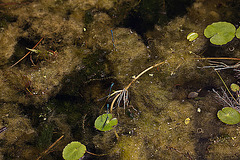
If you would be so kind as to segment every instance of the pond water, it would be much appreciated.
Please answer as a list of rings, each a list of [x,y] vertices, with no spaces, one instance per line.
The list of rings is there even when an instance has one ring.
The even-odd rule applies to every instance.
[[[234,57],[238,58],[240,54],[239,39],[235,38],[225,45],[219,46],[211,44],[203,34],[206,26],[214,22],[227,21],[238,27],[240,3],[232,0],[201,0],[191,1],[179,0],[175,1],[155,0],[117,0],[49,1],[24,1],[14,2],[6,0],[0,2],[1,19],[0,24],[0,45],[1,49],[0,68],[0,159],[6,160],[17,159],[44,159],[48,160],[63,159],[62,154],[64,147],[73,141],[78,141],[86,146],[87,151],[81,159],[151,160],[166,159],[240,159],[239,149],[240,139],[239,125],[226,125],[217,118],[217,112],[225,106],[212,90],[214,89],[220,93],[223,83],[216,73],[211,67],[207,68],[202,68],[212,63],[235,65],[238,61],[231,59],[209,61],[203,58],[210,57]],[[97,117],[110,112],[118,120],[118,124],[111,130],[106,132],[98,130],[93,126]],[[238,73],[232,69],[226,69],[219,72],[228,87],[232,83],[238,83]],[[198,33],[198,38],[191,42],[185,37],[192,32]],[[103,128],[108,123],[108,116]],[[188,96],[190,92],[195,96]]]

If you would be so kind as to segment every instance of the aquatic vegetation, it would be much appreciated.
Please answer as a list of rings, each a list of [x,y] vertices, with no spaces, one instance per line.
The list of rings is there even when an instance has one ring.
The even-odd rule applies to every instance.
[[[22,58],[12,65],[9,67],[11,68],[15,66],[16,65],[26,57],[31,53],[31,49],[27,54],[25,54]],[[38,46],[39,44],[43,39],[42,37],[38,42],[32,49],[32,50]]]
[[[204,35],[208,38],[210,38],[210,42],[213,44],[218,45],[223,45],[231,41],[235,36],[236,29],[234,25],[230,23],[226,22],[218,22],[214,23],[210,24],[212,25],[208,25],[204,31]]]
[[[240,27],[239,27],[236,32],[236,37],[240,39]]]
[[[64,159],[67,160],[76,160],[82,158],[86,151],[86,146],[80,143],[81,142],[74,141],[72,142],[65,147],[62,153]]]
[[[39,135],[37,141],[37,146],[38,148],[43,149],[50,145],[51,143],[52,138],[53,134],[53,126],[52,126],[48,124],[44,124],[40,127],[39,131]]]
[[[56,51],[48,50],[44,50],[40,49],[42,50],[35,49],[40,43],[43,39],[42,37],[32,49],[26,48],[26,49],[30,51],[26,53],[28,54],[26,54],[20,59],[12,65],[9,67],[11,68],[18,64],[20,62],[26,57],[29,55],[30,55],[30,60],[33,66],[36,66],[35,62],[34,64],[34,60],[35,58],[36,62],[43,61],[41,60],[47,61],[51,60],[54,56],[54,58],[56,57],[58,53]],[[33,54],[34,53],[36,54]]]
[[[229,69],[233,69],[238,71],[240,71],[235,68],[239,68],[239,62],[234,65],[226,65],[226,64],[222,62],[212,61],[208,61],[210,62],[210,66],[206,66],[202,68],[212,68],[214,69],[224,85],[226,89],[225,91],[222,87],[221,89],[222,91],[222,95],[221,95],[216,91],[213,88],[213,92],[217,95],[217,98],[221,105],[226,106],[223,109],[218,111],[217,115],[219,119],[223,122],[227,124],[236,124],[240,122],[240,95],[240,87],[236,84],[232,83],[230,87],[231,91],[229,89],[223,79],[220,75],[218,71],[218,70]],[[224,59],[239,60],[238,58],[205,58],[208,59]],[[227,94],[228,92],[229,94],[229,95]]]
[[[213,88],[213,92],[217,95],[217,98],[221,105],[226,106],[223,109],[218,111],[217,115],[219,119],[223,122],[227,124],[236,124],[240,122],[240,95],[240,87],[236,84],[232,83],[230,87],[231,91],[229,89],[223,79],[220,75],[218,71],[219,70],[234,68],[239,68],[239,62],[234,65],[229,66],[222,62],[210,61],[210,66],[206,66],[202,68],[212,68],[214,69],[224,85],[226,89],[225,91],[221,86],[222,94],[221,96],[217,91],[216,92]],[[224,59],[239,60],[238,58],[215,58],[218,59]],[[205,58],[208,59],[213,59],[211,58]],[[229,94],[229,95],[227,94],[228,92]]]
[[[32,82],[30,78],[22,73],[21,71],[8,70],[8,71],[3,74],[3,75],[7,80],[8,82],[11,86],[13,88],[20,93],[22,93],[26,95],[33,95],[33,91]]]
[[[240,89],[239,85],[232,83],[230,87],[233,92],[236,92],[240,90]]]
[[[218,111],[217,115],[219,119],[223,122],[227,124],[236,124],[240,122],[240,113],[234,109],[230,107],[227,107],[223,108],[224,109]]]
[[[65,160],[77,160],[83,157],[85,153],[86,153],[96,156],[103,156],[106,154],[98,154],[92,153],[88,151],[87,150],[85,145],[77,141],[74,141],[65,146],[65,148],[63,150],[62,155]]]
[[[187,35],[187,40],[191,41],[195,40],[198,36],[198,33],[196,33],[192,32]]]
[[[240,122],[240,111],[239,104],[240,100],[239,93],[239,86],[236,84],[231,84],[231,88],[230,86],[232,92],[235,92],[235,98],[233,95],[229,90],[227,87],[227,89],[230,95],[229,97],[226,91],[221,88],[222,90],[222,95],[221,95],[217,92],[214,90],[212,91],[216,93],[218,99],[221,103],[223,106],[227,106],[221,110],[218,111],[217,115],[219,119],[223,122],[227,124],[236,124]]]
[[[117,125],[118,121],[117,118],[112,118],[112,114],[105,114],[101,115],[96,119],[94,124],[95,128],[101,131],[109,131],[113,129],[113,126]]]
[[[121,90],[118,90],[108,96],[108,98],[113,97],[111,96],[115,96],[111,103],[110,112],[111,113],[114,107],[115,102],[117,101],[117,107],[120,107],[122,101],[123,103],[123,107],[125,111],[125,107],[128,105],[129,101],[128,96],[129,96],[128,91],[129,87],[140,77],[145,73],[150,70],[161,65],[165,63],[166,62],[161,62],[159,63],[158,63],[154,65],[149,67],[136,76],[128,85],[129,86],[127,86]]]

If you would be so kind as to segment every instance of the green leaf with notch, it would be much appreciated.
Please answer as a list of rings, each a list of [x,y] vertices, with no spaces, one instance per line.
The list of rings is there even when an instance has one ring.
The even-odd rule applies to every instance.
[[[212,25],[208,25],[204,31],[204,35],[208,38],[210,38],[210,42],[216,45],[222,45],[227,43],[231,41],[235,36],[236,29],[234,25],[230,23],[226,22],[218,22],[214,23],[210,24]]]
[[[86,146],[80,143],[81,142],[74,141],[70,143],[66,146],[65,147],[63,150],[62,154],[64,159],[67,160],[77,160],[81,158],[85,154],[86,150]]]
[[[100,115],[95,121],[95,128],[101,131],[108,131],[113,129],[113,126],[117,125],[118,122],[117,118],[112,118],[112,114],[102,114],[104,115]]]
[[[219,119],[223,122],[227,124],[236,124],[240,122],[240,113],[236,110],[234,108],[228,107],[227,107],[223,108],[224,109],[218,111],[217,115]]]

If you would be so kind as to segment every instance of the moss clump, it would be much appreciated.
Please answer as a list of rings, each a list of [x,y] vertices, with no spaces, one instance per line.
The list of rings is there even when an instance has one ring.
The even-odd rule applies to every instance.
[[[113,149],[115,153],[119,153],[119,155],[114,157],[117,159],[131,159],[146,160],[147,158],[146,152],[145,151],[146,149],[144,145],[144,139],[141,139],[137,137],[126,136],[122,136],[120,139],[119,143]]]
[[[3,126],[7,127],[7,130],[1,133],[0,138],[2,144],[0,148],[1,152],[8,156],[8,157],[12,159],[17,158],[24,158],[23,154],[27,151],[31,150],[32,152],[25,157],[30,157],[37,153],[35,149],[31,144],[33,141],[34,136],[35,137],[36,133],[30,122],[30,120],[25,117],[22,116],[18,105],[8,104],[1,103],[0,113],[1,121],[0,128],[4,127]],[[22,147],[25,146],[24,148]]]
[[[37,139],[37,147],[38,147],[43,150],[50,146],[52,142],[53,130],[53,126],[50,125],[52,124],[41,124],[43,125],[39,127],[39,135]]]

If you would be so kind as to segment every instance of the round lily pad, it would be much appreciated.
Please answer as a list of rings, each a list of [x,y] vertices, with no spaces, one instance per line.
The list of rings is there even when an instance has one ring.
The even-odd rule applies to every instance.
[[[239,89],[239,85],[232,83],[230,87],[233,92],[235,92],[239,91],[240,87]]]
[[[223,108],[224,109],[218,111],[217,115],[219,119],[223,122],[227,124],[236,124],[240,122],[240,113],[236,110],[230,107],[227,107]]]
[[[63,150],[62,154],[64,159],[67,160],[77,160],[81,158],[85,154],[86,150],[86,146],[80,143],[81,142],[74,141],[70,143],[66,146],[65,147]]]
[[[240,38],[240,27],[239,27],[236,32],[236,36],[239,40]]]
[[[198,36],[198,33],[196,33],[192,32],[187,35],[187,40],[191,41],[195,40]]]
[[[208,25],[204,31],[204,35],[208,38],[210,38],[210,42],[216,45],[222,45],[227,43],[231,41],[235,36],[236,29],[234,25],[230,23],[226,22],[218,22],[214,23],[210,24],[212,25]]]
[[[112,114],[102,114],[104,115],[100,115],[95,121],[95,128],[101,131],[108,131],[114,128],[112,127],[116,125],[117,125],[118,121],[116,118],[112,118]]]

